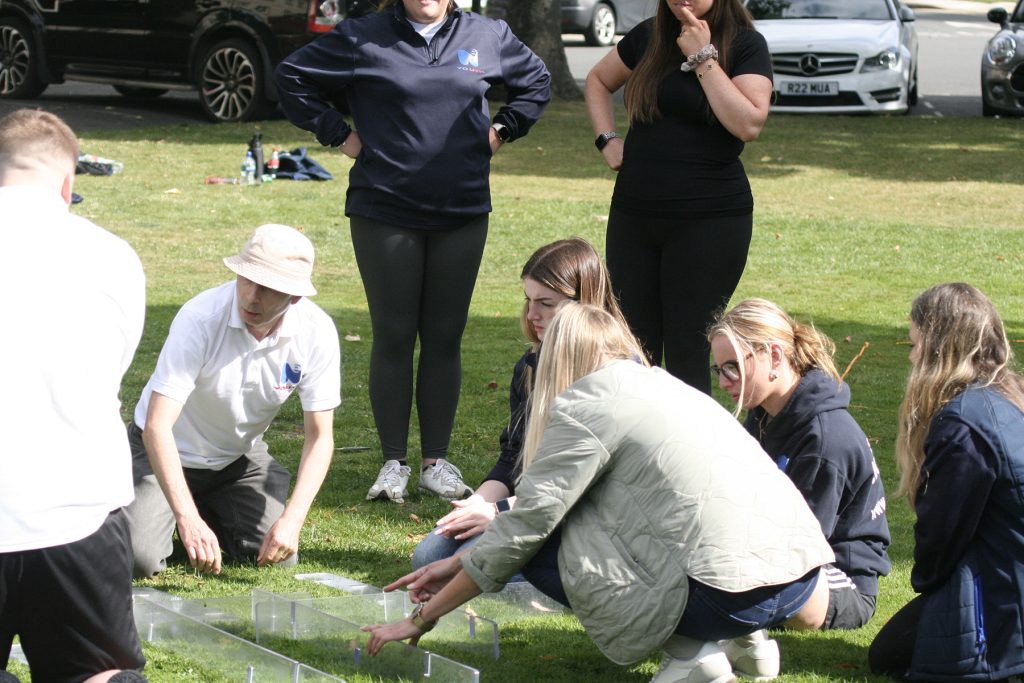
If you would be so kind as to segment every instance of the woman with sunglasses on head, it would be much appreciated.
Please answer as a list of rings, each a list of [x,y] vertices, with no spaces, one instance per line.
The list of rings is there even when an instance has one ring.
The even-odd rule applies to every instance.
[[[817,519],[837,558],[826,570],[829,587],[829,606],[821,629],[848,629],[862,627],[875,613],[879,576],[888,574],[891,564],[886,550],[890,542],[883,483],[868,440],[849,411],[850,387],[841,380],[833,362],[833,341],[813,327],[799,323],[771,301],[747,298],[719,318],[707,332],[715,362],[712,369],[722,387],[736,403],[736,416],[743,409],[749,410],[744,425],[800,490]]]
[[[662,365],[673,375],[710,395],[711,382],[706,363],[709,351],[704,333],[715,312],[728,302],[744,270],[752,232],[753,196],[740,156],[745,143],[757,139],[768,117],[772,87],[771,57],[766,42],[756,30],[742,0],[657,0],[656,15],[632,29],[587,75],[584,93],[597,147],[609,168],[618,172],[608,217],[606,247],[608,267],[624,314],[655,365]],[[629,128],[624,139],[616,132],[613,93],[623,89]]]
[[[1024,379],[1013,370],[1013,354],[1001,318],[990,300],[976,288],[961,282],[934,286],[915,299],[910,312],[911,368],[901,409],[895,455],[901,476],[899,493],[907,495],[916,513],[914,559],[910,581],[918,594],[882,627],[868,651],[871,672],[914,680],[945,681],[1000,680],[1024,674],[1024,400]]]
[[[533,386],[538,354],[547,328],[560,305],[569,300],[595,305],[607,311],[617,320],[625,324],[617,302],[613,296],[609,277],[600,256],[586,240],[576,237],[547,244],[534,252],[523,267],[520,277],[525,297],[519,325],[530,346],[515,365],[509,392],[510,418],[500,437],[500,456],[496,464],[469,499],[452,501],[454,510],[437,521],[436,529],[419,543],[413,554],[412,565],[416,569],[471,547],[498,513],[509,510],[515,503],[515,483],[521,473],[520,452],[525,431],[527,401]]]
[[[370,626],[369,652],[374,655],[389,641],[420,638],[440,617],[484,591],[497,591],[520,570],[532,584],[573,611],[602,652],[615,662],[628,665],[660,647],[666,653],[655,682],[727,683],[739,672],[766,678],[778,675],[779,657],[761,657],[747,638],[754,631],[785,622],[804,629],[823,619],[827,593],[819,568],[834,556],[801,496],[729,414],[711,398],[641,360],[641,348],[627,327],[599,307],[571,302],[562,306],[547,330],[538,365],[523,450],[524,473],[517,487],[517,506],[496,517],[471,552],[433,563],[400,579],[385,590],[406,586],[417,606],[410,617],[391,624]]]

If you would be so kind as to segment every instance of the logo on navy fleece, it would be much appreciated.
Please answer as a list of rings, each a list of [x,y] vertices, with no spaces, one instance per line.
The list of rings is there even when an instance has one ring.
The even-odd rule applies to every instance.
[[[297,364],[285,363],[283,367],[280,379],[280,385],[275,387],[275,390],[281,390],[290,391],[294,389],[300,381],[302,374],[301,365]]]
[[[458,69],[471,72],[483,74],[485,71],[479,68],[479,54],[477,49],[466,50],[460,49],[457,53],[458,58],[461,65]]]

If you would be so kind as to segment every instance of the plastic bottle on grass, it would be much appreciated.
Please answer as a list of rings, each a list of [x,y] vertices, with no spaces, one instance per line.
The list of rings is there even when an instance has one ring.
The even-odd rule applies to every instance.
[[[251,151],[247,151],[246,156],[241,165],[241,184],[248,185],[254,185],[256,182],[256,163]]]

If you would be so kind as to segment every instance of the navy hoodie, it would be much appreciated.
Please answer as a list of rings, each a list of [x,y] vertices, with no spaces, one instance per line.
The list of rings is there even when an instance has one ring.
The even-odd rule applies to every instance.
[[[346,96],[363,148],[350,173],[345,213],[404,227],[429,229],[457,227],[491,210],[489,183],[490,148],[487,136],[491,122],[485,93],[492,85],[504,83],[509,97],[493,119],[509,128],[511,141],[523,136],[539,118],[550,98],[550,74],[542,61],[510,31],[506,23],[454,9],[428,44],[407,21],[402,1],[388,9],[341,23],[326,35],[296,51],[279,65],[275,75],[282,109],[292,123],[315,134],[321,145],[340,146],[351,128],[331,103]]]
[[[877,596],[877,577],[888,573],[891,566],[886,550],[890,542],[883,483],[868,440],[849,412],[850,390],[846,383],[837,384],[835,380],[819,369],[810,369],[802,379],[785,407],[773,418],[760,406],[749,411],[744,427],[760,442],[762,447],[784,470],[808,502],[836,556],[835,566],[843,570],[863,594]]]

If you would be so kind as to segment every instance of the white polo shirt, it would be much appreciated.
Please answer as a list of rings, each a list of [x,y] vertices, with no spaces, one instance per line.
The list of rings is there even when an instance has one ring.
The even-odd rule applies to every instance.
[[[338,333],[331,317],[306,297],[288,308],[277,330],[259,342],[247,330],[238,310],[235,280],[201,293],[186,303],[174,318],[154,373],[144,389],[135,411],[135,424],[144,428],[151,393],[157,392],[183,404],[183,411],[172,429],[184,468],[221,470],[244,453],[265,448],[261,438],[287,398],[297,390],[304,411],[313,412],[334,409],[341,403],[341,366]]]
[[[139,257],[125,241],[70,212],[57,191],[31,186],[0,187],[0,232],[4,241],[0,256],[0,290],[5,291],[0,353],[5,365],[6,389],[0,396],[0,549],[1,553],[52,547],[80,540],[97,531],[110,512],[133,501],[131,456],[120,410],[119,388],[142,333],[145,310],[145,279]]]

